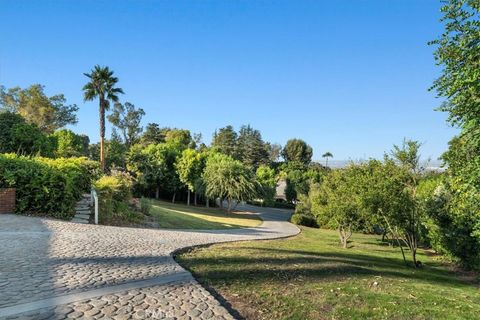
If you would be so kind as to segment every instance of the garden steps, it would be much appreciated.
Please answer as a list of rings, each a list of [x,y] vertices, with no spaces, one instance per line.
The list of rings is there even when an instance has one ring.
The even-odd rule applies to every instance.
[[[91,209],[91,195],[89,194],[83,194],[82,199],[77,202],[75,208],[75,215],[71,222],[87,224],[89,223],[92,212]]]

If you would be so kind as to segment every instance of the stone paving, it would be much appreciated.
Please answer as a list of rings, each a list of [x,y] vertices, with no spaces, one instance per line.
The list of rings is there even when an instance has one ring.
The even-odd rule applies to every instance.
[[[100,319],[231,319],[230,314],[180,266],[174,261],[171,255],[175,250],[196,245],[229,241],[278,238],[297,234],[299,229],[284,220],[289,216],[285,212],[273,209],[261,209],[259,215],[265,221],[259,228],[199,231],[126,228],[80,224],[49,219],[0,214],[0,319],[63,319],[67,318]],[[254,207],[243,207],[248,210],[259,210]]]

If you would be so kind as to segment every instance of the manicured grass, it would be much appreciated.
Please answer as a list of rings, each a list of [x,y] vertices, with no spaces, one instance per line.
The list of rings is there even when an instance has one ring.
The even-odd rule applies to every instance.
[[[228,213],[222,209],[190,206],[179,204],[173,204],[168,202],[152,200],[152,206],[151,215],[158,223],[161,228],[186,229],[226,229],[248,227],[254,227],[261,224],[261,220],[255,215],[238,212]]]
[[[480,315],[480,288],[470,280],[461,280],[451,267],[443,263],[427,252],[421,251],[418,257],[424,265],[422,269],[405,268],[398,249],[382,244],[375,236],[354,234],[349,250],[340,248],[336,231],[304,228],[297,237],[277,240],[218,244],[207,247],[193,249],[178,256],[177,260],[191,271],[204,284],[220,294],[246,319],[447,319],[478,319]]]

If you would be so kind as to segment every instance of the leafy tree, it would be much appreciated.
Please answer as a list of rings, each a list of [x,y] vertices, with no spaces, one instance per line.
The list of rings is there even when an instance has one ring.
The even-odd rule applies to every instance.
[[[126,169],[126,156],[128,151],[128,147],[126,145],[122,140],[120,136],[115,129],[112,132],[111,139],[105,143],[105,158],[106,168],[111,169],[115,168]]]
[[[105,167],[107,171],[110,171],[117,168],[121,169],[125,169],[126,167],[127,148],[119,134],[118,134],[114,128],[110,139],[105,141]],[[93,160],[99,161],[100,149],[100,144],[96,143],[89,146],[89,158]]]
[[[361,179],[361,175],[357,167],[351,166],[343,170],[335,170],[325,177],[325,181],[320,185],[316,185],[311,192],[311,208],[312,212],[317,218],[321,224],[330,226],[338,230],[341,244],[343,248],[348,248],[348,241],[352,235],[353,231],[358,227],[362,220],[365,212],[357,186],[359,179]]]
[[[141,138],[141,143],[145,145],[152,144],[156,144],[163,143],[165,142],[166,134],[165,130],[159,127],[160,126],[156,123],[148,123],[143,134]]]
[[[322,157],[326,159],[326,161],[325,166],[328,167],[328,158],[333,158],[333,154],[331,152],[327,152],[322,155]]]
[[[100,161],[101,169],[105,172],[105,112],[110,108],[110,102],[118,102],[118,94],[123,94],[123,89],[116,87],[119,78],[113,76],[114,72],[107,67],[103,67],[96,65],[91,71],[90,73],[84,73],[85,76],[89,78],[89,82],[83,87],[85,101],[91,101],[97,98],[99,99],[100,130]]]
[[[70,105],[66,104],[66,100],[63,94],[59,94],[49,97],[44,92],[44,86],[39,84],[35,84],[25,89],[18,87],[11,88],[7,90],[4,86],[0,86],[0,110],[13,112],[20,114],[29,124],[34,124],[43,132],[48,134],[52,133],[56,130],[63,127],[68,124],[73,124],[77,123],[76,113],[79,108],[74,104]]]
[[[265,146],[267,150],[268,156],[270,163],[275,163],[278,161],[282,151],[282,147],[280,144],[272,143],[268,143],[268,141],[265,145]]]
[[[165,141],[170,144],[174,145],[181,150],[183,150],[189,148],[195,148],[196,146],[195,142],[191,135],[190,131],[186,129],[168,128],[164,128],[165,132]]]
[[[56,157],[64,157],[66,158],[71,157],[88,156],[88,147],[89,141],[88,136],[75,134],[73,131],[66,129],[62,129],[55,132],[52,136],[54,138],[56,147],[54,152]]]
[[[376,160],[371,160],[366,164],[362,165],[364,172],[363,176],[364,180],[359,186],[361,193],[363,205],[371,213],[370,220],[371,224],[375,224],[382,225],[391,234],[401,250],[406,265],[407,264],[402,244],[403,242],[412,249],[411,253],[414,261],[414,265],[417,266],[416,259],[416,250],[418,243],[418,233],[419,217],[415,207],[416,203],[411,192],[407,189],[412,173],[406,167],[397,165],[394,160],[386,156],[383,163]]]
[[[257,168],[256,173],[256,177],[261,187],[261,191],[260,194],[263,200],[263,204],[267,205],[273,205],[275,198],[277,181],[276,177],[275,170],[266,165],[262,165]]]
[[[163,188],[164,190],[173,194],[172,202],[174,202],[176,193],[181,186],[181,182],[175,169],[176,160],[181,151],[173,144],[164,143],[162,144],[151,144],[145,147],[139,144],[132,146],[127,159],[127,168],[136,174],[139,181],[146,186],[155,189],[155,197],[159,198],[160,189]]]
[[[197,198],[196,194],[199,188],[202,183],[201,176],[205,166],[206,157],[204,153],[201,153],[193,149],[185,149],[177,160],[176,164],[176,168],[180,181],[186,185],[188,190],[187,205],[190,205],[190,192],[195,192],[194,197],[194,204],[197,205]]]
[[[440,77],[435,80],[432,89],[437,91],[438,96],[446,99],[439,109],[449,114],[449,122],[461,129],[460,135],[450,142],[449,151],[442,157],[448,164],[447,174],[449,179],[445,185],[448,189],[446,193],[450,194],[448,208],[448,224],[442,223],[445,232],[451,235],[455,235],[456,239],[445,237],[445,245],[452,255],[460,259],[465,264],[471,267],[480,268],[480,191],[480,89],[478,66],[480,51],[480,8],[478,1],[470,0],[450,0],[445,2],[442,8],[443,16],[442,20],[445,29],[441,36],[431,43],[436,46],[435,57],[437,63],[442,69]]]
[[[311,147],[304,141],[299,139],[292,139],[287,142],[282,151],[282,155],[286,162],[297,162],[302,164],[307,165],[311,162],[312,154],[313,156],[313,151]]]
[[[249,125],[241,127],[238,137],[236,141],[236,146],[238,159],[247,165],[257,169],[261,164],[267,164],[269,161],[269,156],[267,148],[259,130],[254,129]]]
[[[0,153],[15,153],[19,155],[35,155],[52,156],[54,146],[53,141],[36,126],[37,125],[27,123],[24,118],[17,114],[10,112],[0,112]]]
[[[237,158],[237,142],[238,136],[237,134],[231,125],[229,125],[220,129],[214,133],[213,138],[211,145],[213,149],[219,152],[232,157],[233,158]]]
[[[140,124],[142,117],[146,114],[142,108],[136,108],[132,103],[126,102],[123,104],[119,103],[115,103],[112,113],[108,116],[108,120],[116,127],[120,130],[127,148],[129,148],[134,144],[138,142],[140,135],[143,130]]]
[[[297,162],[287,162],[281,165],[281,169],[283,173],[286,177],[287,186],[285,192],[286,199],[290,202],[296,202],[298,198],[302,195],[307,195],[309,191],[311,184],[315,183],[319,183],[322,181],[322,177],[325,173],[325,168],[317,163],[311,163],[307,166],[301,163]]]
[[[205,192],[208,198],[220,198],[220,200],[226,199],[228,203],[227,211],[231,212],[234,200],[241,201],[250,200],[257,196],[258,186],[254,175],[250,169],[240,161],[236,160],[229,156],[219,153],[215,153],[207,159],[205,169],[202,176],[205,186]]]

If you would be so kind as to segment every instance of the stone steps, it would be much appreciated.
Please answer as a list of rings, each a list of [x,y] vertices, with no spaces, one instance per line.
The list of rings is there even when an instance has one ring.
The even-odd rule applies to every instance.
[[[90,218],[92,213],[91,208],[90,194],[82,194],[82,199],[77,202],[76,204],[75,211],[75,215],[71,222],[78,223],[88,224],[90,222]]]

